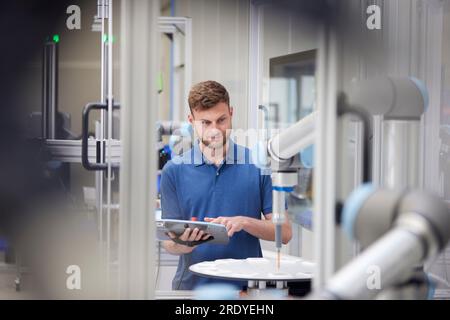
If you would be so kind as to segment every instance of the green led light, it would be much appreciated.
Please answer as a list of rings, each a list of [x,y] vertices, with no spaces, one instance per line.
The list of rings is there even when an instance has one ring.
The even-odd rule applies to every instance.
[[[106,33],[103,37],[103,42],[107,42],[109,41],[109,37]],[[113,42],[115,42],[115,40],[114,36],[112,36],[110,41]]]
[[[163,76],[162,72],[159,72],[157,79],[157,83],[158,93],[164,92],[163,91]]]
[[[53,35],[53,42],[58,43],[60,40],[60,38],[58,34],[54,34],[56,35]]]

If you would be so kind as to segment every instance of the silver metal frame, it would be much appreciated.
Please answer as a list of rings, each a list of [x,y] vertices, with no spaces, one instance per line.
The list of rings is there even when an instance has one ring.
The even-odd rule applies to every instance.
[[[260,7],[256,2],[250,0],[249,17],[249,60],[249,79],[248,84],[249,84],[248,107],[248,129],[259,129],[264,127],[264,118],[258,111],[258,107],[261,103],[260,99],[261,75],[260,54],[260,41],[261,43],[259,27],[262,19],[259,13]],[[258,118],[255,118],[256,113],[260,115]]]
[[[102,103],[106,103],[106,90],[105,86],[106,70],[106,54],[105,50],[106,44],[104,41],[105,31],[105,20],[107,17],[107,13],[106,8],[109,4],[108,0],[98,0],[98,4],[100,12],[101,24],[101,33],[100,37],[101,51],[101,93],[100,98]],[[103,182],[104,174],[103,170],[95,172],[95,183],[97,194],[97,208],[99,237],[100,247],[103,255],[103,204]],[[104,110],[101,110],[100,117],[100,122],[96,123],[96,138],[103,142],[105,131],[104,127],[105,125],[105,115]],[[100,152],[101,158],[103,160],[103,147]]]
[[[184,80],[184,91],[183,100],[181,100],[177,92],[174,92],[174,104],[173,121],[180,121],[184,120],[184,116],[189,113],[189,109],[187,103],[190,88],[192,84],[192,19],[187,17],[167,17],[158,17],[158,28],[161,33],[171,34],[174,35],[180,31],[184,36]],[[174,75],[176,84],[180,82],[179,76],[175,73]],[[173,37],[174,44],[177,45],[176,38]],[[176,71],[176,66],[173,67]]]
[[[335,190],[336,134],[337,108],[336,104],[337,80],[337,41],[335,32],[328,26],[322,26],[320,31],[317,70],[318,93],[317,110],[318,114],[316,128],[316,148],[314,178],[314,193],[315,197],[314,206],[315,218],[313,230],[314,234],[314,257],[317,267],[313,282],[314,291],[322,288],[334,272],[335,268],[335,212],[336,194]]]
[[[123,299],[154,299],[155,278],[155,245],[154,214],[156,206],[156,186],[154,182],[156,175],[157,162],[155,150],[156,144],[156,131],[151,124],[156,122],[158,101],[155,75],[159,69],[158,27],[159,1],[128,0],[121,2],[121,27],[120,62],[121,66],[120,81],[122,107],[121,112],[121,140],[123,144],[123,152],[121,165],[120,194],[119,239],[119,297]]]
[[[318,266],[312,282],[315,289],[322,288],[329,277],[334,273],[335,265],[335,174],[336,152],[335,148],[336,136],[336,121],[337,117],[336,106],[336,99],[337,83],[336,79],[337,69],[337,40],[333,30],[326,29],[323,25],[320,33],[321,37],[319,41],[317,79],[318,86],[317,91],[321,93],[318,97],[315,137],[316,148],[314,178],[314,189],[315,199],[314,204],[315,220],[313,232],[314,236],[314,259]],[[261,120],[255,122],[254,117],[257,113],[260,96],[260,42],[259,25],[262,18],[258,11],[264,5],[264,1],[250,1],[250,23],[249,27],[252,34],[250,40],[249,91],[249,128],[257,127]]]
[[[45,142],[53,160],[71,163],[81,163],[81,140],[54,140],[50,139]],[[106,153],[111,155],[111,163],[119,163],[121,156],[121,144],[119,140],[113,140],[109,149],[106,149]],[[96,140],[92,139],[88,141],[88,156],[90,161],[94,163],[96,160]],[[108,150],[111,150],[110,154]]]

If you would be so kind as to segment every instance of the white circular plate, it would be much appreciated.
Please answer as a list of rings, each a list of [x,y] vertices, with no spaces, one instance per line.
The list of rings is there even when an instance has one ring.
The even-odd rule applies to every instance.
[[[234,280],[287,281],[298,281],[311,279],[314,268],[314,263],[298,258],[286,257],[282,257],[280,261],[280,268],[278,271],[275,258],[258,258],[236,259],[221,259],[213,261],[207,261],[195,264],[190,267],[190,271],[199,275],[209,277],[213,277]]]

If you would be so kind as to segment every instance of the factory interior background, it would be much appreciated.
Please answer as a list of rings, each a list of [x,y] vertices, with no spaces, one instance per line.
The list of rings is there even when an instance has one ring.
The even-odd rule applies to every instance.
[[[189,150],[196,136],[182,130],[189,119],[188,93],[194,84],[212,79],[227,88],[233,108],[233,135],[238,143],[254,151],[259,142],[249,138],[249,132],[264,132],[262,144],[314,115],[313,139],[303,143],[304,134],[292,135],[290,145],[303,147],[292,153],[300,162],[279,173],[293,173],[297,181],[286,195],[292,238],[281,249],[282,260],[305,269],[286,278],[248,279],[247,292],[239,292],[238,299],[300,299],[308,297],[331,299],[450,299],[450,206],[450,0],[350,0],[346,1],[272,0],[78,0],[67,1],[23,0],[5,3],[0,14],[2,26],[0,140],[0,299],[197,299],[203,292],[196,290],[173,290],[172,283],[180,257],[165,251],[154,221],[161,219],[160,181],[163,167],[170,158]],[[383,288],[372,289],[366,280],[373,275],[366,265],[380,265]],[[273,262],[277,249],[274,241],[260,240],[263,257]],[[358,202],[361,220],[346,220]],[[367,197],[367,182],[371,182],[373,198]],[[394,195],[400,205],[390,208]],[[223,292],[219,298],[230,298]]]

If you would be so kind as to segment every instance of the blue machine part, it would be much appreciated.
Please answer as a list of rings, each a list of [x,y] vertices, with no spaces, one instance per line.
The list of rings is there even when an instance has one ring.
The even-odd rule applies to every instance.
[[[238,288],[230,284],[222,283],[216,283],[214,284],[209,284],[198,286],[195,290],[195,299],[198,300],[237,300],[239,297]]]
[[[354,224],[361,208],[366,200],[373,194],[376,190],[375,186],[370,183],[362,185],[354,190],[350,195],[346,201],[343,209],[342,220],[342,225],[344,230],[347,234],[353,241],[354,237]]]
[[[8,248],[8,244],[6,240],[2,238],[0,238],[0,251],[4,251]]]
[[[288,193],[293,191],[294,189],[294,187],[284,187],[274,186],[273,185],[272,190],[282,192],[286,192]]]
[[[158,172],[157,179],[157,194],[160,194],[161,176],[160,172],[159,174]]]
[[[426,275],[427,279],[428,287],[427,299],[429,300],[433,300],[435,293],[436,288],[436,284],[430,277],[428,273]]]
[[[171,149],[169,145],[164,145],[163,150],[164,153],[169,155],[169,160],[171,157]]]
[[[314,160],[314,146],[312,145],[310,145],[302,151],[300,153],[300,157],[302,165],[306,168],[313,168]]]
[[[62,164],[62,162],[57,160],[51,160],[46,163],[48,169],[52,170],[56,170],[60,168],[61,168]]]

